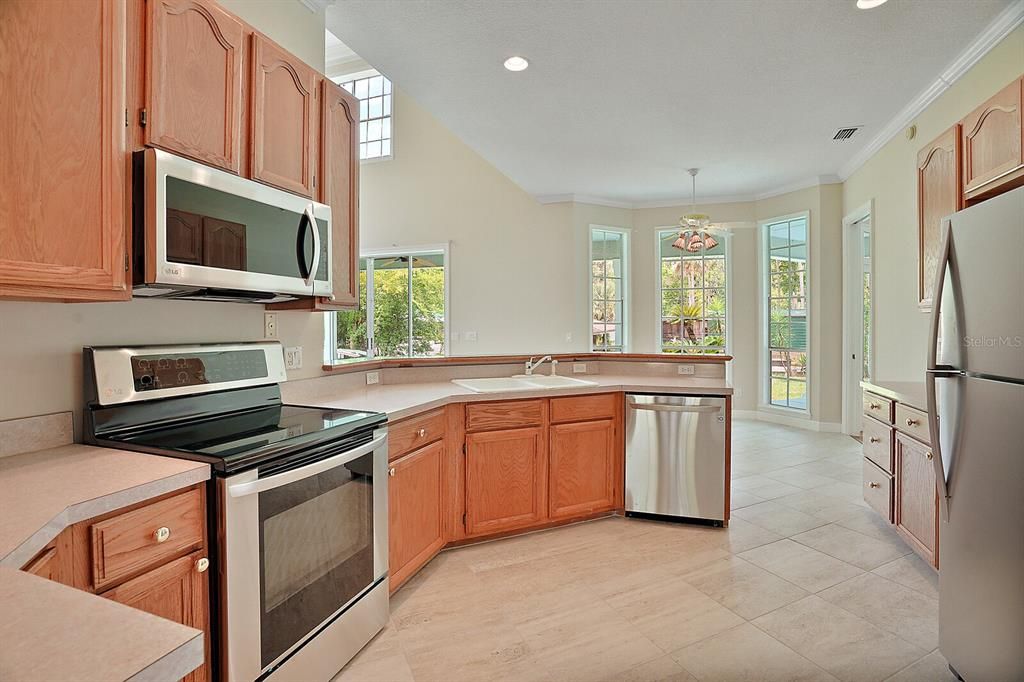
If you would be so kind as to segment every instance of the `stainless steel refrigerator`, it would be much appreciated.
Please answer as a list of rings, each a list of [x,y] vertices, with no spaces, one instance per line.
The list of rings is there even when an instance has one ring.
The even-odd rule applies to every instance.
[[[939,647],[954,672],[968,682],[1024,681],[1024,186],[945,218],[932,319],[932,335],[927,377],[931,435],[940,501],[939,565]]]

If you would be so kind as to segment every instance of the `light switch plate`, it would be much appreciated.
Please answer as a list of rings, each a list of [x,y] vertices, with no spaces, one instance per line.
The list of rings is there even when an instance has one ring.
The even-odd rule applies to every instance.
[[[465,341],[470,342],[475,342],[479,339],[476,331],[464,331],[464,337]]]
[[[380,380],[379,372],[376,371],[366,372],[366,384],[371,385],[378,384]]]
[[[302,349],[301,345],[296,347],[289,347],[285,348],[285,365],[287,370],[296,370],[302,368]]]
[[[277,316],[276,313],[265,312],[264,317],[264,339],[274,339],[278,338]]]
[[[572,370],[574,374],[586,373],[587,369],[586,363],[573,363]]]
[[[678,374],[683,375],[695,375],[695,366],[692,364],[682,364],[678,366]]]

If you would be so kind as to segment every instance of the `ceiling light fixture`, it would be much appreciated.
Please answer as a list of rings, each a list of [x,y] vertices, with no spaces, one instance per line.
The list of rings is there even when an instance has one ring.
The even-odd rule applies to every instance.
[[[875,8],[884,4],[888,0],[857,0],[856,4],[857,8],[862,9],[871,9]]]
[[[672,247],[691,253],[695,253],[705,250],[710,250],[719,244],[718,240],[707,231],[712,229],[710,217],[705,214],[696,213],[695,194],[695,178],[700,169],[694,168],[687,169],[692,181],[691,196],[691,212],[683,216],[679,220],[680,231],[677,239],[673,242]]]
[[[519,56],[512,56],[504,61],[504,67],[508,70],[514,72],[524,71],[530,65],[526,58]]]

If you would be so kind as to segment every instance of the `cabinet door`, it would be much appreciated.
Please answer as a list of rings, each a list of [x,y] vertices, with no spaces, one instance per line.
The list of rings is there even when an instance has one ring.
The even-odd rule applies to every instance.
[[[37,299],[119,300],[130,296],[126,283],[126,174],[129,162],[126,144],[125,5],[114,0],[83,2],[76,0],[3,0],[0,4],[0,91],[4,103],[0,114],[0,297]]]
[[[145,103],[146,109],[145,142],[235,173],[240,170],[242,111],[242,57],[244,28],[241,22],[209,0],[148,0]]]
[[[1020,179],[1024,166],[1024,151],[1022,147],[1022,79],[1018,79],[999,92],[970,114],[962,122],[964,192],[967,199],[987,193],[1012,180]]]
[[[166,247],[168,260],[179,263],[202,264],[203,232],[203,218],[199,215],[173,209],[166,209]]]
[[[322,302],[321,308],[357,308],[359,300],[359,232],[358,225],[359,161],[358,133],[359,127],[359,104],[357,99],[332,81],[324,79],[322,83],[320,157],[321,201],[331,206],[333,251],[332,298]]]
[[[203,556],[203,552],[195,552],[172,561],[106,592],[101,596],[138,609],[206,632],[207,663],[194,671],[184,679],[190,682],[201,682],[209,678],[209,646],[208,571],[199,563]]]
[[[466,535],[490,533],[528,527],[546,518],[546,452],[543,427],[534,427],[470,434],[466,436],[465,484],[466,494]]]
[[[206,266],[237,270],[246,270],[246,226],[238,223],[207,217],[203,217],[203,242],[202,263]]]
[[[316,72],[298,59],[264,37],[253,33],[253,64],[252,127],[250,145],[252,178],[309,197],[313,197],[313,169],[315,97]]]
[[[932,304],[932,293],[941,243],[941,219],[961,209],[963,194],[960,183],[960,141],[959,126],[954,126],[921,150],[918,155],[917,172],[919,253],[918,258],[918,286],[919,306],[928,310]]]
[[[390,588],[394,591],[439,551],[444,544],[442,505],[443,495],[443,469],[444,445],[439,441],[406,455],[391,463],[389,471],[389,558]]]
[[[896,435],[895,510],[895,523],[897,528],[915,551],[932,564],[936,564],[938,533],[938,499],[931,449],[900,432]]]
[[[550,426],[549,477],[549,514],[552,519],[570,517],[615,508],[615,465],[614,452],[615,434],[614,421],[609,418],[597,421],[561,424]]]

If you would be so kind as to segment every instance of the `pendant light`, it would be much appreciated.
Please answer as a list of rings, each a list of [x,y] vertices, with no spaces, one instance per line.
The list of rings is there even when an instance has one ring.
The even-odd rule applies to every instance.
[[[702,250],[709,250],[717,246],[719,242],[708,232],[711,226],[710,216],[696,212],[695,193],[695,181],[699,168],[691,168],[686,171],[691,177],[691,212],[682,216],[679,220],[680,231],[677,238],[671,246],[680,250],[692,253],[696,253]]]

